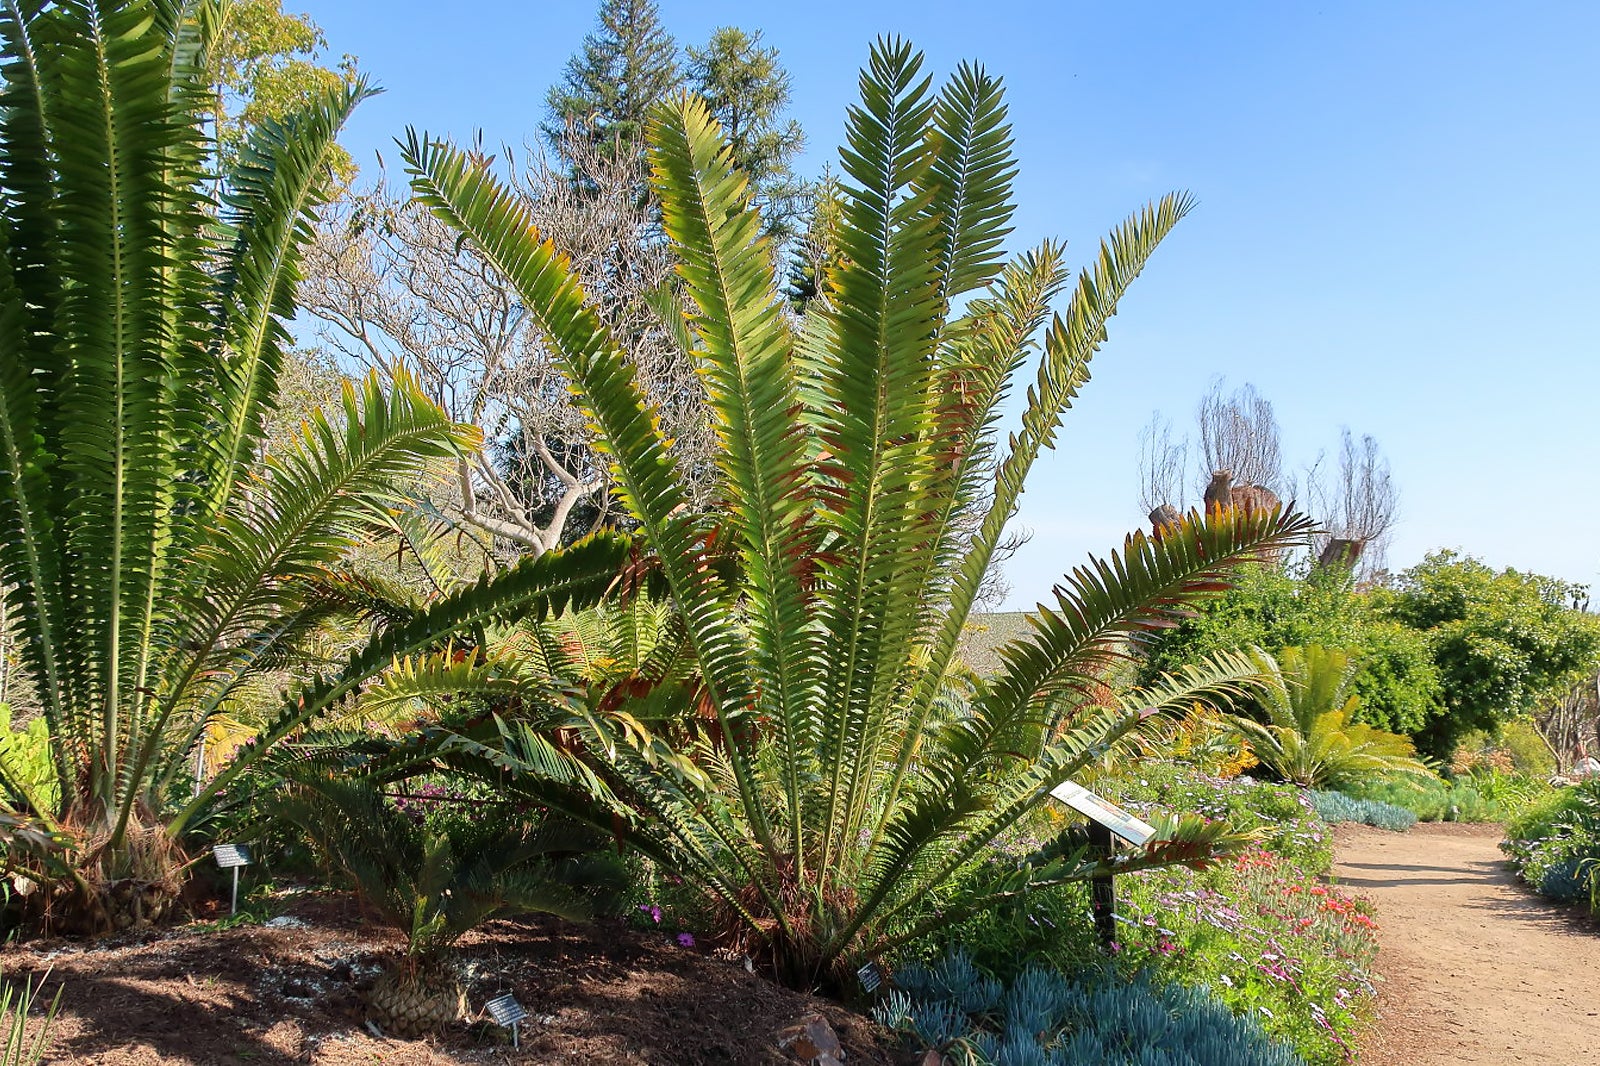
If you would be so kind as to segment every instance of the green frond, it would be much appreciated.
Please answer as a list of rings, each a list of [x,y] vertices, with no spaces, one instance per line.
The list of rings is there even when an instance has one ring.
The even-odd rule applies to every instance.
[[[315,678],[290,697],[280,714],[182,809],[172,823],[180,828],[215,794],[271,747],[332,708],[359,694],[375,677],[399,659],[426,651],[450,635],[522,617],[540,618],[596,603],[609,591],[630,556],[631,542],[625,537],[599,533],[562,550],[527,559],[499,574],[485,574],[479,581],[437,601],[406,624],[385,631],[356,651],[338,674]]]
[[[405,709],[439,711],[464,698],[475,698],[496,705],[517,704],[524,715],[533,706],[549,706],[552,701],[565,701],[569,694],[553,689],[549,679],[526,673],[515,658],[486,658],[448,645],[440,651],[397,659],[373,685],[364,690],[351,713],[365,720],[387,720]]]
[[[658,107],[650,132],[650,160],[666,229],[676,246],[679,273],[699,314],[693,321],[702,343],[694,349],[702,368],[721,443],[716,460],[727,487],[728,513],[736,529],[748,599],[756,680],[775,739],[785,750],[785,790],[791,826],[800,825],[800,769],[815,732],[816,640],[801,579],[808,500],[803,427],[790,352],[792,343],[774,281],[771,251],[758,212],[751,206],[747,180],[724,147],[722,132],[698,98],[684,97]]]
[[[1054,609],[1041,607],[1030,619],[1035,632],[1000,649],[1004,667],[980,702],[995,714],[1011,713],[1079,688],[1097,673],[1108,657],[1124,654],[1123,641],[1138,642],[1149,634],[1176,624],[1190,601],[1228,589],[1228,574],[1240,565],[1305,541],[1313,526],[1307,518],[1278,510],[1262,511],[1229,508],[1203,517],[1194,511],[1175,528],[1157,539],[1138,532],[1128,535],[1122,552],[1075,569],[1057,589]]]
[[[431,464],[476,449],[480,433],[473,427],[453,423],[407,374],[399,373],[386,393],[374,372],[358,388],[346,383],[343,425],[336,427],[322,411],[311,411],[295,448],[267,457],[263,472],[251,477],[240,505],[217,517],[218,533],[195,561],[209,577],[204,599],[190,606],[190,636],[202,647],[213,647],[228,631],[257,629],[281,610],[284,582],[321,575],[373,529],[388,526],[410,483],[425,476]]]
[[[1230,721],[1235,732],[1247,742],[1258,761],[1285,780],[1305,788],[1331,787],[1350,781],[1395,775],[1431,778],[1435,776],[1416,756],[1411,740],[1352,720],[1359,701],[1350,689],[1357,667],[1343,651],[1314,646],[1282,648],[1275,657],[1259,650],[1252,653],[1254,665],[1266,682],[1258,696],[1269,718],[1265,724],[1236,714]]]
[[[214,350],[207,354],[218,367],[217,419],[222,427],[212,438],[216,460],[207,513],[219,513],[247,474],[266,416],[276,404],[276,382],[287,336],[283,323],[294,315],[301,254],[310,239],[315,210],[325,198],[331,157],[337,149],[335,137],[357,105],[375,92],[362,79],[330,89],[285,121],[268,120],[256,127],[240,150],[224,185],[224,222],[231,236],[223,252],[217,276],[219,315]]]
[[[1016,508],[1027,475],[1041,453],[1053,446],[1056,429],[1089,376],[1089,362],[1106,338],[1106,327],[1120,300],[1162,240],[1193,206],[1188,196],[1171,194],[1128,219],[1102,243],[1094,267],[1081,272],[1065,313],[1056,316],[1045,336],[1044,350],[1035,385],[1029,389],[1020,431],[1011,436],[1009,450],[997,466],[992,483],[992,499],[960,563],[952,571],[945,612],[929,644],[932,672],[942,673],[953,657],[981,584]],[[901,740],[894,776],[888,787],[893,797],[901,788],[932,692],[926,679],[919,683],[912,719]]]
[[[732,593],[708,561],[704,527],[691,510],[667,443],[629,362],[585,300],[583,290],[553,246],[540,235],[525,205],[462,151],[411,132],[402,154],[416,194],[438,217],[472,239],[481,253],[514,284],[535,324],[554,347],[561,366],[597,430],[597,445],[609,458],[619,493],[655,551],[724,720],[730,724],[748,714],[752,704],[748,638],[731,620]],[[766,814],[755,813],[760,826]]]
[[[920,619],[913,577],[904,564],[928,549],[933,528],[916,487],[926,480],[932,462],[933,408],[928,402],[943,303],[938,265],[939,223],[925,211],[931,194],[918,188],[932,162],[928,133],[936,105],[919,55],[902,41],[879,40],[860,79],[862,103],[851,109],[840,163],[849,180],[842,188],[844,222],[838,235],[843,264],[835,277],[818,390],[820,407],[810,413],[828,459],[822,467],[821,512],[839,547],[823,561],[818,606],[825,639],[840,651],[824,687],[821,747],[830,778],[821,863],[830,863],[833,849],[844,846],[866,794],[864,775],[898,682],[897,671],[876,666],[907,661]]]
[[[932,118],[932,163],[922,181],[928,192],[928,211],[940,226],[939,267],[946,306],[961,295],[987,286],[1000,273],[1002,261],[1000,253],[1014,209],[1010,189],[1017,172],[1000,80],[987,74],[981,67],[963,62],[941,91]]]
[[[215,519],[216,531],[190,562],[208,579],[202,595],[185,604],[183,638],[193,653],[168,659],[165,692],[156,713],[135,732],[138,754],[129,761],[129,781],[139,781],[158,756],[171,716],[192,699],[206,700],[204,689],[227,689],[242,671],[256,667],[268,634],[276,643],[282,621],[303,613],[294,598],[297,580],[307,579],[327,593],[326,573],[371,527],[384,525],[400,498],[399,487],[422,475],[430,463],[477,446],[477,430],[453,423],[407,376],[399,375],[386,395],[375,373],[358,390],[347,384],[344,397],[345,425],[338,431],[321,411],[311,413],[297,449],[267,459],[265,473],[252,479],[252,492],[242,504]],[[126,813],[138,796],[129,788],[118,797]],[[203,717],[190,727],[192,744],[205,723]],[[224,642],[240,632],[252,637],[230,646]]]

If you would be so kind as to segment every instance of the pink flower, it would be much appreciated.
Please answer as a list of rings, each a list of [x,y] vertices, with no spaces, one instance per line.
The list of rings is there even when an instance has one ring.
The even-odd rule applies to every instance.
[[[676,935],[676,942],[680,947],[691,948],[695,946],[695,938],[691,933],[683,932]]]

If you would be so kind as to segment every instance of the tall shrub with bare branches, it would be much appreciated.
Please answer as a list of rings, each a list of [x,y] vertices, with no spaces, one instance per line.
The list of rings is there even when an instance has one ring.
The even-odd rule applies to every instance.
[[[1325,474],[1320,460],[1307,475],[1306,486],[1313,513],[1319,517],[1323,530],[1312,548],[1322,562],[1357,566],[1361,575],[1369,577],[1382,569],[1388,539],[1398,513],[1398,493],[1387,461],[1374,437],[1365,434],[1358,441],[1348,428],[1343,431],[1337,473]]]

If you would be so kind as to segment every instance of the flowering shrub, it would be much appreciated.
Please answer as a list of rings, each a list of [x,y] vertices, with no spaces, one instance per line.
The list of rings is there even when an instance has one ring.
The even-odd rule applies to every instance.
[[[1286,786],[1208,776],[1174,763],[1145,763],[1122,779],[1096,781],[1096,788],[1136,814],[1148,817],[1159,808],[1193,811],[1261,831],[1261,848],[1207,871],[1154,871],[1116,879],[1121,935],[1112,966],[1126,977],[1142,975],[1154,984],[1207,989],[1236,1013],[1251,1015],[1264,1030],[1291,1043],[1301,1057],[1314,1064],[1349,1063],[1353,1035],[1360,1029],[1373,990],[1367,971],[1375,952],[1375,924],[1366,903],[1320,881],[1331,865],[1331,837],[1306,794]],[[935,959],[956,946],[979,968],[1007,982],[1031,967],[1075,975],[1102,965],[1085,888],[1076,887],[1023,894],[1013,903],[951,928],[945,938],[921,945],[923,959]],[[1014,862],[1039,847],[1042,838],[1068,824],[1064,814],[1039,819],[1001,842],[988,862]]]
[[[1202,774],[1177,763],[1152,761],[1138,765],[1137,772],[1099,783],[1102,791],[1132,812],[1146,818],[1162,810],[1193,812],[1212,819],[1226,820],[1236,828],[1259,831],[1263,848],[1289,859],[1310,873],[1327,873],[1332,863],[1332,841],[1306,792],[1287,785],[1263,783],[1248,776],[1221,777]]]
[[[1283,856],[1262,850],[1239,857],[1234,863],[1200,873],[1164,871],[1131,886],[1119,901],[1123,932],[1119,944],[1124,965],[1149,969],[1183,983],[1209,986],[1229,1007],[1257,1015],[1266,1030],[1289,1040],[1312,1063],[1350,1062],[1352,1037],[1359,1030],[1373,990],[1368,973],[1376,948],[1376,924],[1367,903],[1327,884]]]

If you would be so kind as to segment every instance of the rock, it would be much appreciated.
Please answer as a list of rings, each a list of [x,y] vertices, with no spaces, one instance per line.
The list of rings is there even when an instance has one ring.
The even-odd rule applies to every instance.
[[[826,1018],[819,1014],[808,1014],[779,1033],[779,1047],[790,1051],[803,1062],[816,1066],[840,1066],[846,1056],[837,1035]]]

